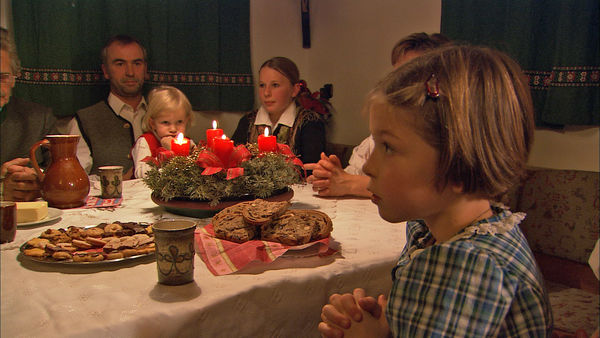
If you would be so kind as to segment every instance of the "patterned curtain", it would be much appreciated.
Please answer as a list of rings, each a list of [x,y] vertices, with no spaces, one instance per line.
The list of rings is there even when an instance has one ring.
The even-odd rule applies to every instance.
[[[178,87],[187,95],[195,110],[245,111],[252,109],[254,97],[250,55],[249,24],[249,0],[109,0],[20,0],[12,2],[15,39],[22,66],[15,90],[16,96],[52,107],[57,116],[71,116],[78,110],[107,97],[109,88],[108,82],[102,77],[100,51],[109,37],[118,34],[126,34],[137,38],[147,48],[149,78],[146,82],[145,91],[158,84],[168,84]]]
[[[473,44],[491,46],[506,52],[518,61],[528,76],[536,109],[536,125],[541,126],[560,127],[566,125],[600,125],[600,49],[599,0],[579,0],[575,1],[555,0],[515,0],[493,1],[469,0],[442,1],[442,33],[457,41],[466,41]]]

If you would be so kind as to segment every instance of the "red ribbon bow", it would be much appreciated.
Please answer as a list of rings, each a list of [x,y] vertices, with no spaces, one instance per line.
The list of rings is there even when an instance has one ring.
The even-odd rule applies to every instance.
[[[175,156],[175,153],[160,146],[157,150],[157,155],[156,157],[150,156],[145,157],[142,161],[148,163],[153,163],[157,166],[161,166],[170,159]]]
[[[212,151],[205,149],[199,153],[196,162],[200,167],[205,168],[201,175],[212,175],[225,170],[227,171],[226,179],[229,180],[243,175],[244,171],[243,167],[239,167],[241,163],[251,158],[251,154],[244,145],[240,145],[235,147],[229,158],[227,163],[224,165],[220,159]]]
[[[289,146],[285,144],[277,143],[278,149],[278,153],[279,153],[287,157],[287,161],[302,168],[304,172],[304,177],[306,177],[306,169],[305,169],[302,161],[296,157],[294,153],[291,150]],[[297,169],[298,173],[302,176],[302,175]]]

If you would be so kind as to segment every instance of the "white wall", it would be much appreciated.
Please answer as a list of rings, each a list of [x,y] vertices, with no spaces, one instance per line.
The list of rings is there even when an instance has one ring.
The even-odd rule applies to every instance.
[[[405,36],[414,32],[439,32],[441,13],[441,0],[403,1],[377,0],[310,0],[311,49],[302,49],[300,0],[251,0],[251,37],[252,61],[255,77],[257,77],[257,70],[264,61],[274,56],[285,56],[295,61],[300,70],[301,78],[305,79],[310,89],[315,92],[326,83],[333,83],[333,97],[331,101],[337,111],[333,118],[334,124],[329,139],[335,143],[356,144],[368,135],[368,122],[361,114],[363,104],[366,95],[379,79],[392,69],[390,58],[391,49],[396,42]]]
[[[529,165],[535,167],[561,169],[569,169],[593,171],[600,172],[600,128],[587,128],[567,127],[565,131],[560,132],[549,130],[536,130],[534,137],[534,144],[529,159]]]

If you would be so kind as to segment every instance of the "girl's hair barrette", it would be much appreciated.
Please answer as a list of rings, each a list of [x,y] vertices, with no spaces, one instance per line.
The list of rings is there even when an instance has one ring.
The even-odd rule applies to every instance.
[[[427,92],[427,96],[433,99],[437,99],[440,97],[439,88],[439,81],[433,72],[431,75],[425,83],[425,85]]]

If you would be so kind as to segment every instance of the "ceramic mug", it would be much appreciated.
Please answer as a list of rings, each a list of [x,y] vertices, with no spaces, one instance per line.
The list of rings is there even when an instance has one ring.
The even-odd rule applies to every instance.
[[[116,198],[122,197],[123,166],[102,166],[98,168],[99,172],[101,187],[101,197],[105,199]]]
[[[0,218],[1,222],[0,227],[0,243],[6,243],[14,241],[16,234],[16,203],[11,201],[0,201]]]
[[[196,222],[180,219],[164,219],[156,222],[152,226],[155,238],[157,266],[158,274],[158,282],[162,284],[171,285],[179,285],[189,283],[193,281],[194,259],[195,254],[194,243],[194,233],[196,226]]]

